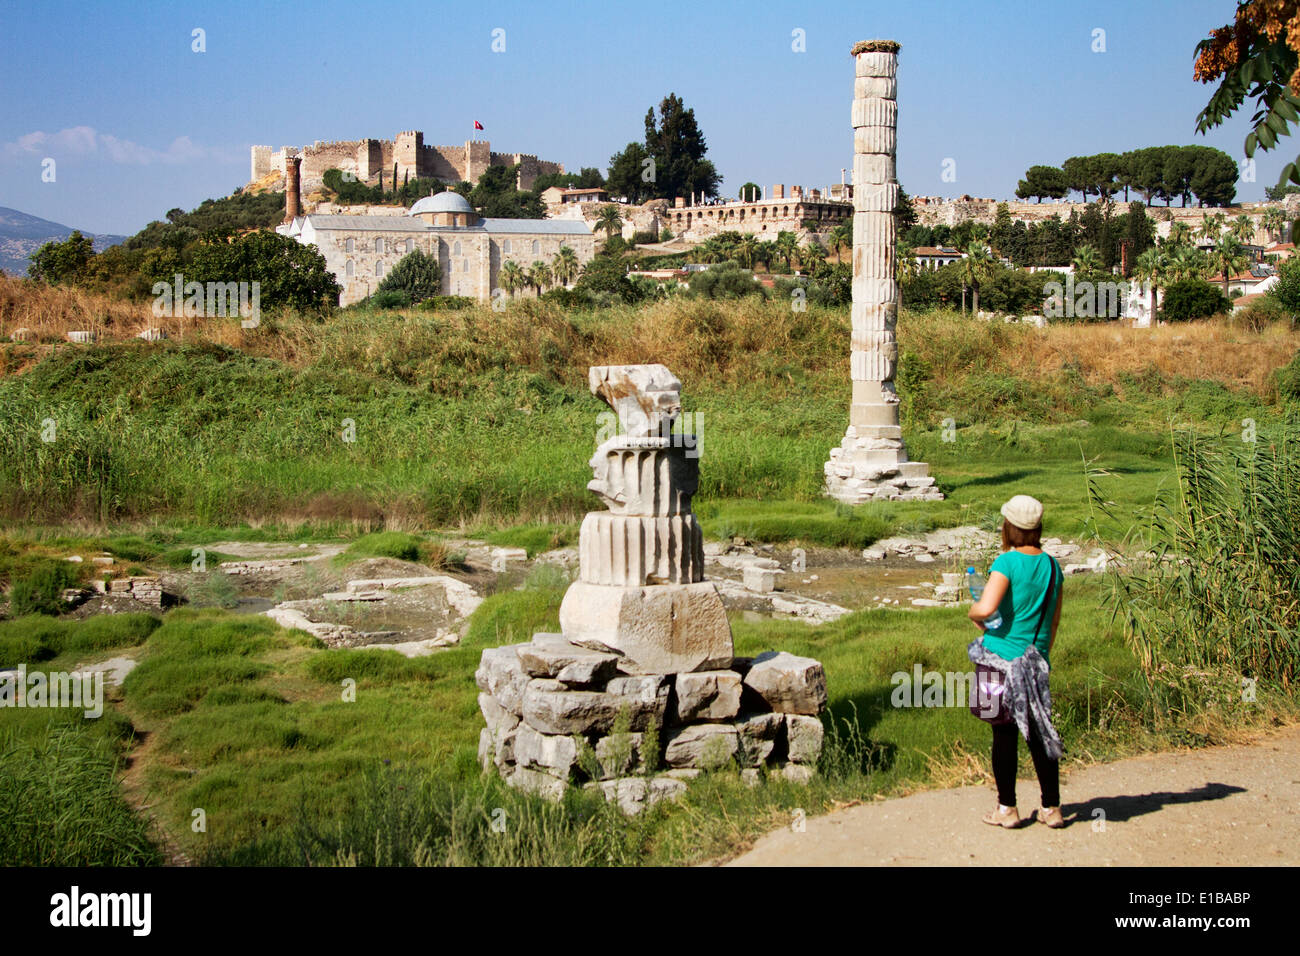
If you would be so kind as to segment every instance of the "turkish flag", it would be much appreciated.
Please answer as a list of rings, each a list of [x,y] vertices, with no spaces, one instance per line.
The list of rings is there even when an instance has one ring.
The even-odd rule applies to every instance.
[[[475,130],[483,130],[484,128],[482,124],[479,121],[475,120],[474,125]]]

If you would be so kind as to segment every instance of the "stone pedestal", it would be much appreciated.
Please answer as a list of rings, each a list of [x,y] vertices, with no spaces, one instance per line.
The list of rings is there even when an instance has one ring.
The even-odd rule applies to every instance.
[[[726,612],[715,586],[704,579],[703,535],[689,505],[699,483],[695,436],[670,434],[680,411],[680,382],[662,365],[598,367],[590,370],[590,386],[618,415],[621,432],[601,444],[590,461],[594,477],[589,486],[608,506],[585,517],[579,538],[579,579],[567,590],[560,609],[561,634],[536,634],[530,643],[485,650],[476,676],[486,725],[478,752],[485,769],[495,767],[513,784],[554,798],[575,782],[598,789],[628,812],[681,793],[687,780],[702,771],[738,764],[744,774],[758,775],[760,767],[804,783],[811,777],[821,749],[822,725],[816,717],[826,704],[825,676],[818,661],[774,652],[753,660],[736,658]]]
[[[898,397],[894,385],[898,354],[895,333],[898,304],[896,273],[897,238],[894,212],[899,196],[895,167],[897,110],[896,101],[897,44],[891,41],[873,41],[856,45],[853,52],[856,64],[855,93],[851,114],[854,131],[853,188],[854,205],[850,369],[853,386],[849,426],[839,447],[832,449],[824,470],[828,495],[850,504],[882,499],[942,499],[924,463],[909,462],[899,425]]]

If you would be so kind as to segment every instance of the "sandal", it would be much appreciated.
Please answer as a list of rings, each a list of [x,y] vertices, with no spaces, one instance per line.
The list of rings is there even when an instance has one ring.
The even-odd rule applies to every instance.
[[[1066,824],[1060,806],[1051,808],[1039,808],[1036,813],[1037,819],[1050,828],[1063,828]]]
[[[982,821],[988,824],[1010,829],[1019,827],[1021,822],[1017,808],[1011,807],[1004,811],[1000,806],[982,817]]]

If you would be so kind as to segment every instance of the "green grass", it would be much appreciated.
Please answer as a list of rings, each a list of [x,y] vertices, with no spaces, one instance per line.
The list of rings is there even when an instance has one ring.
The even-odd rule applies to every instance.
[[[577,524],[532,524],[504,528],[487,532],[483,537],[490,545],[525,548],[530,558],[547,551],[572,546],[577,543],[579,529]]]
[[[100,616],[81,621],[68,621],[44,615],[29,615],[18,619],[0,622],[0,665],[50,661],[58,658],[71,663],[75,657],[95,652],[136,646],[144,642],[159,625],[159,619],[145,613]]]
[[[150,835],[148,825],[124,800],[115,776],[121,748],[103,737],[60,720],[47,718],[44,711],[27,711],[26,728],[15,727],[9,715],[0,730],[0,842],[0,866],[156,866],[164,862]]]
[[[239,534],[250,540],[392,528],[490,527],[496,542],[540,550],[571,539],[569,527],[595,500],[585,488],[603,406],[586,392],[585,365],[626,353],[667,362],[684,381],[686,409],[697,413],[703,451],[700,502],[780,502],[787,515],[745,517],[755,536],[860,543],[874,527],[866,518],[848,532],[826,516],[784,509],[784,503],[816,503],[821,496],[822,466],[843,435],[849,398],[841,313],[818,309],[794,316],[775,305],[691,303],[567,315],[532,306],[494,315],[344,317],[326,327],[301,323],[251,339],[248,352],[208,344],[110,345],[58,351],[23,374],[0,378],[0,414],[14,426],[0,435],[0,509],[24,521],[56,524],[77,516],[118,528],[146,521],[170,528],[102,540],[123,562],[152,560],[170,549]],[[1281,412],[1269,397],[1147,370],[1091,385],[1074,364],[1042,377],[1009,361],[1034,331],[940,315],[907,317],[900,323],[902,419],[912,458],[930,462],[940,483],[960,503],[987,510],[1015,492],[1040,484],[1068,528],[1080,526],[1078,449],[1115,473],[1117,501],[1134,500],[1168,469],[1166,430],[1170,421],[1191,420],[1208,433],[1239,427],[1242,418],[1276,422]],[[907,508],[908,520],[952,524],[951,504]],[[278,348],[278,335],[298,337],[297,366],[254,353]],[[59,422],[59,442],[42,443],[38,423],[48,416]],[[355,424],[355,440],[345,440],[343,420]]]
[[[537,630],[555,630],[564,574],[536,574],[526,588],[492,594],[474,614],[465,643],[430,657],[409,660],[393,652],[327,650],[301,632],[281,630],[265,618],[186,610],[171,611],[138,650],[141,662],[123,687],[122,714],[154,737],[142,771],[152,812],[185,852],[199,862],[253,864],[349,863],[618,864],[696,862],[729,853],[766,829],[787,822],[794,807],[816,813],[840,801],[970,781],[987,765],[988,729],[962,708],[895,708],[889,702],[897,672],[968,670],[964,647],[975,634],[961,609],[858,612],[827,625],[732,619],[738,654],[780,649],[821,659],[829,676],[828,742],[817,779],[806,789],[775,779],[753,790],[726,768],[695,781],[684,800],[627,820],[590,794],[573,793],[558,807],[504,788],[493,776],[480,777],[474,755],[481,723],[473,674],[483,647],[526,640]],[[1258,706],[1240,707],[1221,700],[1198,728],[1149,726],[1147,691],[1130,648],[1112,626],[1099,580],[1071,579],[1053,664],[1054,711],[1071,760],[1105,759],[1167,744],[1214,742],[1228,729],[1294,710],[1294,701],[1262,685]],[[60,813],[91,813],[105,798],[94,785],[80,786]],[[65,846],[54,858],[72,858],[84,850],[60,829]],[[194,809],[204,809],[209,829],[195,834],[189,827]],[[492,827],[498,809],[510,820],[505,840]],[[0,631],[31,633],[37,622],[13,622]],[[79,729],[83,745],[112,725]],[[102,643],[97,637],[64,638],[64,646]],[[97,622],[68,623],[73,633]]]

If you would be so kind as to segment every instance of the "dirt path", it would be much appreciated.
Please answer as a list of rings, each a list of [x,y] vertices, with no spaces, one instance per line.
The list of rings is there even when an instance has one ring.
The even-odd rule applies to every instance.
[[[989,787],[968,787],[927,792],[858,806],[807,819],[803,833],[788,827],[762,837],[750,851],[727,864],[734,866],[952,865],[1099,865],[1103,866],[1194,865],[1283,865],[1300,863],[1300,726],[1291,726],[1247,744],[1156,754],[1076,770],[1063,780],[1062,797],[1069,827],[1054,831],[1035,821],[1013,831],[981,824],[980,817],[994,806],[995,798]],[[1039,805],[1038,786],[1033,779],[1018,782],[1018,807],[1026,815]],[[1022,768],[1029,757],[1021,748]]]

